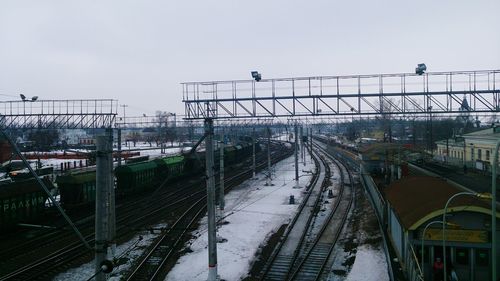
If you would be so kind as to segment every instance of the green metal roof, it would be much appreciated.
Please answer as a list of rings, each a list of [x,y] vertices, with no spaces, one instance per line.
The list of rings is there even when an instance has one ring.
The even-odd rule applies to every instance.
[[[228,146],[230,147],[225,147],[224,150],[226,152],[228,152],[236,150],[237,149],[233,146]]]
[[[150,169],[155,169],[158,165],[153,161],[149,161],[147,162],[137,163],[120,166],[115,169],[115,173],[117,174],[133,172],[137,172]]]
[[[167,165],[171,165],[180,163],[184,161],[184,156],[170,156],[172,157],[167,157],[159,159],[157,159],[159,165],[165,164]]]
[[[88,172],[76,173],[70,174],[57,176],[56,182],[59,184],[79,184],[96,180],[96,175],[95,171],[92,171]]]

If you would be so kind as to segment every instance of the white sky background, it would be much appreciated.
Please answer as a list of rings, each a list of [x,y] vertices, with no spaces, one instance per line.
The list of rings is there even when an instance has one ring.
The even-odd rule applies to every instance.
[[[0,4],[0,100],[17,100],[20,92],[29,97],[36,95],[43,99],[111,98],[128,105],[127,116],[152,115],[156,109],[183,114],[181,82],[192,81],[250,79],[250,70],[258,70],[266,78],[302,76],[412,72],[417,63],[426,62],[429,71],[500,69],[500,1],[464,0],[437,1],[433,0],[409,1],[316,1],[264,0],[244,1],[229,0],[189,1],[160,1],[134,0],[94,1],[46,0],[42,1],[2,0]]]

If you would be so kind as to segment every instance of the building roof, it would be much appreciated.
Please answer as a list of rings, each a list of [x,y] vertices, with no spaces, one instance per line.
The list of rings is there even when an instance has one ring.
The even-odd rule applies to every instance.
[[[481,136],[485,135],[494,134],[496,130],[495,131],[495,127],[491,127],[493,128],[489,128],[465,134],[463,135],[466,136]]]
[[[448,199],[455,194],[464,191],[446,182],[446,180],[439,178],[427,176],[411,176],[394,182],[384,189],[385,195],[391,206],[395,211],[405,229],[410,230],[414,230],[427,221],[432,218],[443,214],[444,207]],[[478,199],[471,196],[458,196],[449,204],[447,212],[452,212],[467,211],[491,214],[491,201]],[[500,213],[497,212],[497,217],[500,217]]]
[[[493,127],[495,128],[491,128],[467,134],[464,135],[464,138],[470,140],[485,142],[495,142],[496,144],[496,141],[500,140],[500,127]]]
[[[456,137],[458,138],[452,138],[448,139],[448,143],[447,143],[445,138],[445,140],[441,140],[434,142],[438,145],[447,145],[451,147],[462,147],[463,149],[464,143],[464,139],[460,137]]]
[[[474,140],[484,142],[490,143],[491,142],[495,142],[500,139],[500,126],[496,126],[498,127],[494,127],[473,132],[465,134],[461,136],[457,136],[456,138],[452,138],[448,139],[448,146],[457,146],[464,145],[464,139],[468,139],[468,141]],[[434,142],[438,145],[446,145],[446,139],[442,140]]]
[[[383,160],[387,157],[392,158],[390,157],[402,150],[402,146],[398,144],[390,143],[374,143],[372,144],[368,144],[360,147],[359,150],[362,156],[362,160]]]

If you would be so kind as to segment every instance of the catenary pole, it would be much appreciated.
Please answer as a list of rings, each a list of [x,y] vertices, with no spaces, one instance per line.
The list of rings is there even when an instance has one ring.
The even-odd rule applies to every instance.
[[[110,147],[109,137],[101,135],[96,137],[96,198],[95,232],[95,265],[96,281],[102,281],[106,280],[105,274],[101,272],[101,264],[106,259],[107,253],[107,247],[109,240],[109,216],[108,212],[109,194],[109,185],[111,184],[109,181],[110,167],[109,163]]]
[[[299,187],[299,181],[298,162],[298,127],[297,123],[295,123],[294,128],[294,132],[295,142],[294,147],[295,165],[295,187]]]
[[[255,127],[253,127],[252,130],[252,162],[253,178],[255,178],[256,174],[256,157],[255,152],[256,154],[255,147]]]
[[[300,128],[300,136],[301,150],[301,154],[303,165],[305,166],[306,162],[305,164],[305,150],[306,146],[303,139],[304,133],[303,134],[303,129],[304,129],[302,125]]]
[[[498,268],[497,259],[497,245],[498,241],[497,241],[496,216],[496,203],[497,181],[497,172],[498,160],[500,144],[500,139],[496,144],[494,152],[494,155],[492,167],[492,187],[491,194],[492,198],[491,211],[491,215],[492,237],[492,263],[493,267],[492,276],[492,280],[497,280],[497,272]]]
[[[38,184],[43,190],[47,195],[51,202],[58,210],[85,246],[88,249],[92,249],[81,233],[70,219],[62,208],[58,201],[54,197],[41,179],[36,173],[26,159],[17,146],[7,133],[3,130],[1,130],[3,135],[9,143],[26,167],[27,167],[31,174],[36,180]]]
[[[222,218],[224,209],[225,208],[224,193],[224,145],[225,147],[224,140],[224,132],[222,129],[220,137],[221,136],[220,146],[219,151],[220,149],[220,171],[219,176],[220,174],[219,193],[219,204],[220,218]]]
[[[120,166],[121,166],[122,158],[122,153],[121,140],[122,142],[121,135],[121,129],[117,129],[117,146],[118,152],[117,150],[118,158],[117,165]]]
[[[109,236],[108,236],[110,243],[110,249],[109,247],[110,252],[108,255],[108,259],[111,260],[113,259],[116,252],[116,223],[115,200],[115,188],[113,172],[113,157],[112,153],[113,149],[113,129],[107,129],[107,136],[109,144],[109,150],[108,165],[109,165],[107,177],[109,177],[108,182],[109,182],[108,187],[108,194],[109,202],[108,206],[109,222]]]
[[[310,131],[310,135],[309,133],[310,137],[309,139],[310,145],[310,155],[312,161],[313,157],[312,159],[313,156],[313,152],[312,154],[313,146],[313,136],[312,134],[313,130],[311,126]]]
[[[214,134],[213,123],[213,119],[207,118],[205,121],[205,133],[206,137],[205,139],[206,161],[206,174],[207,196],[208,229],[208,252],[209,266],[208,281],[213,281],[217,280],[217,259],[216,236],[215,199],[214,163],[213,138]]]
[[[266,181],[266,185],[272,185],[271,176],[271,154],[270,149],[271,143],[270,139],[271,135],[271,131],[269,127],[267,127],[267,151],[268,173]]]

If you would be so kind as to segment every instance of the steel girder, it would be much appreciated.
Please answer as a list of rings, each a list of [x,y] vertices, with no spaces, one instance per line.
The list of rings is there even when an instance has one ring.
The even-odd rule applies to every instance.
[[[413,115],[436,114],[460,115],[466,113],[492,113],[500,111],[500,69],[479,71],[435,72],[419,75],[410,73],[365,75],[311,77],[265,79],[260,81],[248,80],[202,82],[191,82],[183,83],[183,101],[185,105],[185,120],[212,118],[216,119],[251,118],[344,116],[365,115]]]

